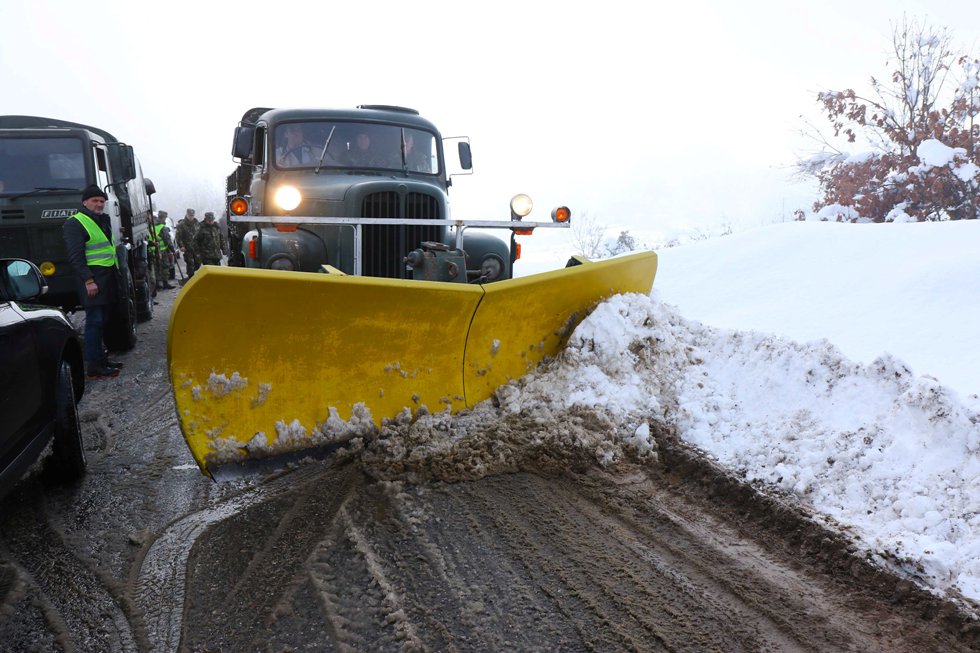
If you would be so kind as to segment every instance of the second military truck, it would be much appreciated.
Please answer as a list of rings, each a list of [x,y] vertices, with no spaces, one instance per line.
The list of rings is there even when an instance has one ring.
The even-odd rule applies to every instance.
[[[37,300],[72,312],[81,306],[62,234],[62,224],[81,208],[82,190],[89,185],[97,185],[109,195],[105,210],[109,215],[119,263],[120,298],[105,332],[106,345],[112,350],[125,351],[136,345],[136,322],[151,318],[153,304],[148,280],[147,245],[150,234],[150,196],[155,192],[152,182],[144,177],[132,147],[122,142],[103,129],[62,120],[32,116],[0,115],[0,258],[24,258],[36,264],[46,279],[49,291]]]

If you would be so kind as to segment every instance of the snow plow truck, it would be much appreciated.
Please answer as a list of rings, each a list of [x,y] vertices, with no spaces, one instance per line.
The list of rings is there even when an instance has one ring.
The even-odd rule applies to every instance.
[[[652,251],[596,263],[574,256],[564,269],[514,279],[512,272],[520,248],[514,236],[531,234],[537,228],[568,227],[571,211],[557,206],[548,223],[526,220],[533,204],[526,195],[515,195],[508,220],[461,220],[450,217],[448,194],[453,175],[472,171],[472,154],[466,138],[443,138],[436,126],[409,108],[365,104],[354,109],[253,109],[245,113],[233,136],[232,155],[239,165],[228,179],[229,267],[203,266],[188,282],[174,303],[168,335],[168,364],[181,430],[201,471],[211,477],[236,476],[255,467],[328,452],[394,418],[470,408],[561,350],[573,329],[597,303],[616,293],[650,292],[658,264]],[[499,229],[507,239],[486,232]]]

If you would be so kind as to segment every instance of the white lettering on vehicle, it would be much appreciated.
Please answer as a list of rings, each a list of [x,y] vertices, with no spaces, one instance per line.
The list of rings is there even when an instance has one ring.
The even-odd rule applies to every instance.
[[[47,209],[42,211],[41,218],[66,218],[70,217],[76,213],[78,209]]]

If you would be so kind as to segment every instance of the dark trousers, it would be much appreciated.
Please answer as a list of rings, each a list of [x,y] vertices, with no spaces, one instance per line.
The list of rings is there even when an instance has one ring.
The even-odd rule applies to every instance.
[[[103,340],[103,329],[109,318],[111,307],[107,305],[98,305],[85,308],[85,322],[84,343],[85,357],[87,365],[101,365],[104,359]]]

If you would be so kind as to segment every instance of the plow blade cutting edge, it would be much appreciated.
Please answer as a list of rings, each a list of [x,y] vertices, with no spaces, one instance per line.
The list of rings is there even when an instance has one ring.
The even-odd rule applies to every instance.
[[[448,409],[454,413],[489,398],[498,387],[533,370],[541,360],[559,353],[574,328],[598,302],[617,293],[650,293],[657,266],[656,253],[646,252],[606,261],[587,262],[555,271],[483,285],[462,284],[204,266],[189,281],[173,304],[168,335],[168,363],[177,412],[184,437],[201,471],[212,476],[223,466],[239,467],[262,457],[299,457],[314,449],[332,448],[408,410],[414,416],[423,405],[432,413]]]

